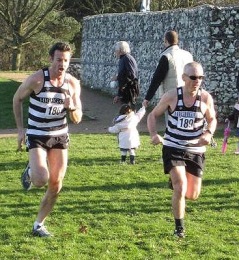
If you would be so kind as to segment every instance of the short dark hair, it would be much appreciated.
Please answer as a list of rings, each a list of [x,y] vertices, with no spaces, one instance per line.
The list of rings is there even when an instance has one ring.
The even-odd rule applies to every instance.
[[[177,44],[178,44],[178,33],[176,31],[172,30],[166,32],[164,38],[165,36],[165,38],[168,42],[170,45]]]
[[[62,42],[58,42],[56,43],[50,48],[49,53],[50,56],[53,57],[56,50],[62,51],[63,52],[67,52],[67,51],[71,52],[71,46],[67,43]]]
[[[120,109],[119,114],[120,115],[122,115],[129,114],[132,110],[131,106],[127,104],[123,104]]]

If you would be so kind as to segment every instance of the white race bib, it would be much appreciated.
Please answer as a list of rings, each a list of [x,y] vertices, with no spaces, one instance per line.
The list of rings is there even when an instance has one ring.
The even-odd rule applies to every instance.
[[[46,109],[46,110],[45,114],[46,118],[57,118],[62,116],[63,105],[59,105],[49,104]]]
[[[189,130],[193,130],[194,122],[195,118],[179,117],[178,116],[177,127],[180,129]]]

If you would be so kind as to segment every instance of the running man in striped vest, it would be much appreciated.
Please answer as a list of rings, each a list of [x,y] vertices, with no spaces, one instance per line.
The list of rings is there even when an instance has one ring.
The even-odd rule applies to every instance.
[[[175,221],[175,235],[180,238],[185,236],[184,220],[186,199],[196,200],[200,196],[201,189],[206,147],[211,141],[211,139],[216,129],[217,122],[213,99],[211,95],[201,87],[204,77],[202,65],[196,62],[192,62],[185,65],[182,78],[186,85],[170,90],[164,94],[158,104],[149,115],[147,120],[148,128],[151,137],[151,141],[153,145],[162,144],[163,146],[162,151],[165,174],[170,174],[173,189],[172,202],[173,213]],[[168,114],[168,120],[166,130],[163,137],[158,134],[156,127],[157,118],[163,115],[167,110]],[[205,123],[207,126],[205,131]]]
[[[67,72],[69,66],[71,55],[71,49],[70,44],[59,42],[52,46],[49,52],[51,66],[40,70],[31,75],[20,85],[13,98],[13,107],[18,133],[18,149],[21,150],[25,142],[29,153],[29,161],[22,175],[22,185],[25,190],[29,190],[32,184],[37,187],[41,187],[48,185],[45,195],[42,200],[39,211],[33,226],[32,233],[34,236],[45,237],[52,236],[43,224],[46,218],[52,210],[62,187],[62,183],[67,169],[68,151],[69,138],[68,133],[67,112],[71,120],[75,123],[80,123],[82,116],[82,109],[80,97],[81,89],[79,81]],[[24,128],[23,121],[22,102],[29,96],[28,123],[26,133]]]

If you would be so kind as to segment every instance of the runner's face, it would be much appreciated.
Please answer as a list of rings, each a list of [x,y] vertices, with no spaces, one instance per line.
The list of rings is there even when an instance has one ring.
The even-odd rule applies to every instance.
[[[52,59],[51,58],[52,63],[52,67],[55,71],[57,74],[61,74],[65,73],[69,66],[71,55],[71,53],[67,51],[65,52],[61,52],[63,51],[56,50]]]
[[[190,92],[192,92],[197,91],[200,86],[201,86],[203,78],[204,78],[203,70],[201,66],[195,66],[197,67],[192,67],[187,70],[183,75],[183,79],[185,82],[185,88]]]

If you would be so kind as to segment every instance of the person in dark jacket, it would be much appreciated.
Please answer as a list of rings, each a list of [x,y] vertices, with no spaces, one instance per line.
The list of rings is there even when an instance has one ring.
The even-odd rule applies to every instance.
[[[117,81],[118,83],[118,91],[117,95],[113,98],[113,103],[121,102],[122,103],[131,105],[131,107],[134,107],[136,103],[136,100],[139,94],[138,73],[138,68],[137,63],[133,56],[130,53],[130,48],[128,43],[124,41],[120,41],[115,44],[115,54],[118,59],[119,57],[118,70],[118,74],[111,79],[113,81]]]

